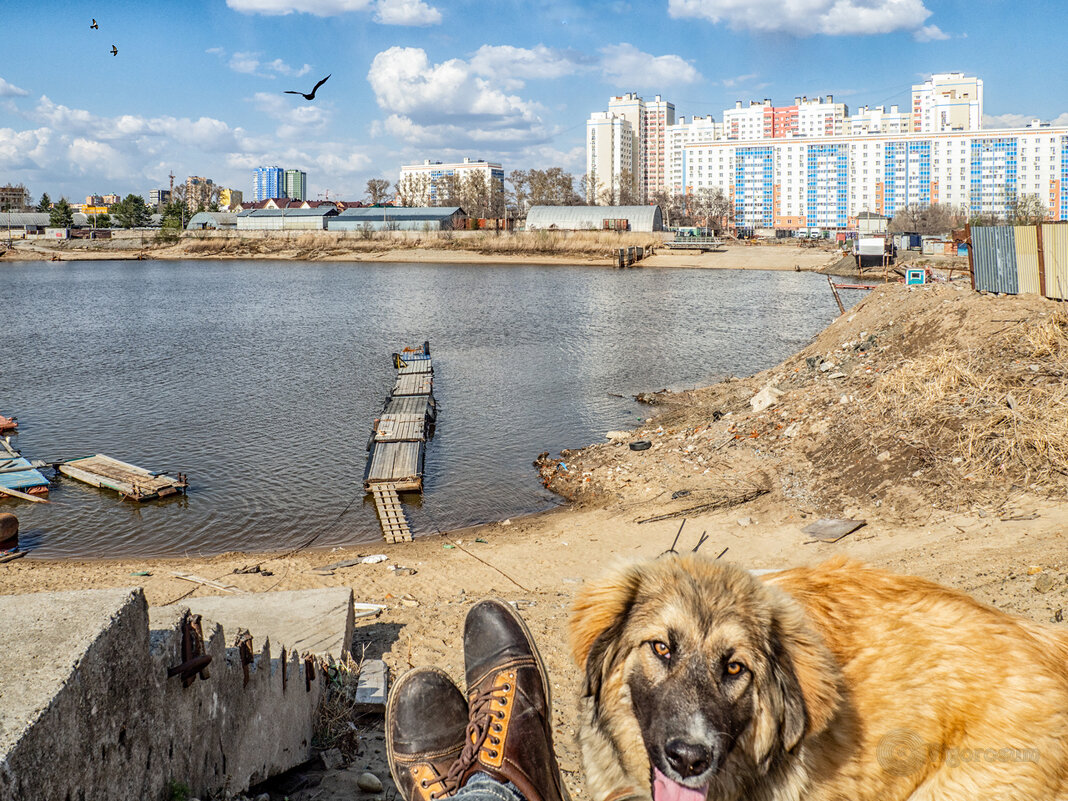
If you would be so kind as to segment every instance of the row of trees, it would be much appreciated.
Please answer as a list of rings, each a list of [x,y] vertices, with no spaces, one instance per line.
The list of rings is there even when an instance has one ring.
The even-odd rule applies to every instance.
[[[969,214],[966,209],[948,204],[910,204],[899,209],[889,223],[888,230],[892,233],[915,233],[923,235],[942,235],[963,227],[967,223],[974,225],[995,225],[999,224],[1020,225],[1039,223],[1049,219],[1049,209],[1038,194],[1019,194],[1007,199],[1005,213],[980,212]]]

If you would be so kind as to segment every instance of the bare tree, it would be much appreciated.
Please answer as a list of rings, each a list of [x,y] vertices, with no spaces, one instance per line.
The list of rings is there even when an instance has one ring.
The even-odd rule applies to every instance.
[[[396,184],[395,191],[396,198],[400,205],[408,207],[429,205],[430,187],[430,177],[424,173],[410,174]]]
[[[638,190],[633,172],[629,170],[622,170],[619,176],[618,183],[618,205],[623,206],[631,206],[639,204]]]
[[[511,186],[511,191],[508,200],[515,207],[517,215],[521,217],[525,217],[529,206],[529,188],[530,178],[528,172],[521,170],[513,170],[508,177],[508,182]]]
[[[898,209],[888,225],[888,231],[892,233],[914,233],[924,235],[939,235],[948,233],[964,224],[964,215],[960,209],[949,204],[910,204]]]
[[[372,178],[367,181],[365,196],[371,205],[379,205],[389,200],[389,180],[380,178]]]
[[[1036,224],[1046,220],[1049,215],[1048,209],[1038,194],[1025,194],[1013,196],[1007,203],[1006,219],[1009,224],[1018,225]]]

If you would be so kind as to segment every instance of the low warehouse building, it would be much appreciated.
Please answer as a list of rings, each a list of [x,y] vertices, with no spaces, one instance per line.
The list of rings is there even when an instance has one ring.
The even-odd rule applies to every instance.
[[[234,230],[237,226],[237,215],[229,212],[197,212],[186,225],[186,230]]]
[[[461,207],[371,207],[369,208],[349,208],[327,221],[327,229],[333,231],[381,231],[385,230],[420,231],[424,232],[446,230],[463,229],[466,215]]]
[[[255,209],[243,211],[237,214],[237,230],[321,231],[325,230],[327,218],[338,215],[337,208],[331,205],[317,208],[279,209]]]
[[[662,211],[658,205],[650,206],[532,206],[528,212],[526,222],[526,230],[615,230],[645,232],[663,231]]]

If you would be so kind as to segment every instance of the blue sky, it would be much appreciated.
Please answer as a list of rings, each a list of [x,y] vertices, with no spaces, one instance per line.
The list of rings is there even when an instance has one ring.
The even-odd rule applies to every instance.
[[[510,170],[561,166],[579,176],[585,171],[584,123],[591,111],[605,109],[610,95],[632,91],[673,101],[679,115],[712,114],[718,121],[735,100],[770,98],[782,106],[798,95],[833,95],[850,106],[910,103],[910,86],[933,72],[962,71],[983,78],[988,128],[1037,118],[1068,125],[1068,91],[1062,66],[1068,3],[983,0],[551,0],[532,2],[456,0],[182,0],[67,2],[0,0],[0,28],[6,33],[0,68],[0,184],[24,182],[35,200],[44,192],[80,202],[88,193],[143,193],[193,174],[251,194],[252,168],[263,163],[307,170],[310,197],[361,199],[368,178],[396,179],[401,163],[485,157]],[[306,90],[331,73],[314,103],[283,90]]]

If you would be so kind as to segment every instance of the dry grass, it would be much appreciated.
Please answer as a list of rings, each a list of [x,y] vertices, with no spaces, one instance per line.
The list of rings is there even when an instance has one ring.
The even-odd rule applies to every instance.
[[[954,476],[976,481],[1062,492],[1068,484],[1068,383],[1068,315],[1059,310],[1043,320],[1010,327],[967,355],[949,350],[907,361],[884,377],[875,385],[874,394],[879,406],[889,412],[884,424],[871,433],[876,440],[897,437],[927,455],[929,462],[947,481]]]
[[[362,664],[346,653],[344,661],[327,664],[320,663],[319,670],[329,681],[319,705],[313,739],[314,744],[321,749],[337,748],[350,760],[359,753],[359,737],[361,729],[356,722],[356,691]]]

